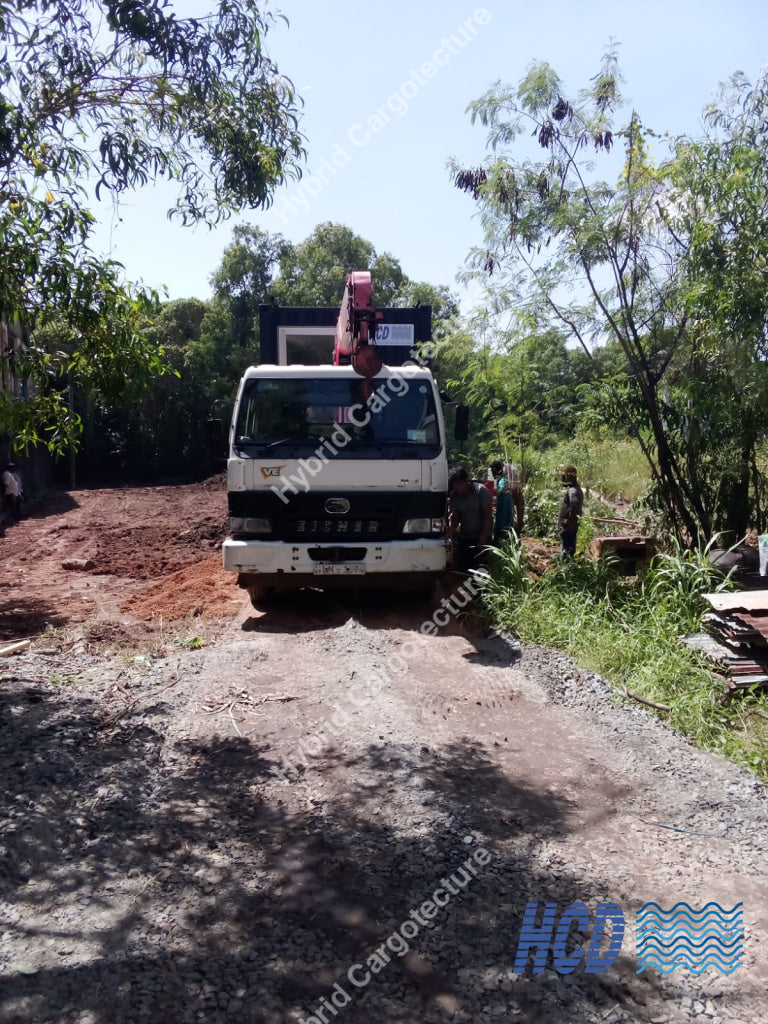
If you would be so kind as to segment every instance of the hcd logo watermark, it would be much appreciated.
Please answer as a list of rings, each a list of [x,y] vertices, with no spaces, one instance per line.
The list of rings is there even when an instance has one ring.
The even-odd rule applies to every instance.
[[[637,914],[637,942],[638,974],[651,965],[666,975],[680,966],[698,975],[711,966],[726,974],[732,973],[741,963],[743,956],[743,903],[727,909],[712,901],[697,911],[682,901],[667,911],[654,902],[648,902]],[[599,902],[593,919],[584,902],[577,901],[568,906],[558,918],[558,904],[545,903],[540,925],[536,923],[540,904],[532,901],[526,904],[514,965],[515,973],[526,973],[530,951],[535,951],[532,971],[535,975],[546,969],[550,952],[555,970],[561,974],[570,974],[585,958],[585,973],[602,973],[614,964],[621,950],[625,927],[624,913],[616,903]],[[570,937],[575,922],[580,932],[592,931],[588,942],[577,946]]]

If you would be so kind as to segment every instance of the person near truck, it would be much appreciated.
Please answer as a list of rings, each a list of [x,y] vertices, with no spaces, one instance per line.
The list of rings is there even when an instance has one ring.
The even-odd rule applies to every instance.
[[[509,463],[505,464],[497,460],[492,463],[490,468],[496,482],[496,508],[493,535],[494,545],[500,546],[508,540],[513,529],[518,538],[522,533],[524,517],[524,497],[522,487],[519,481],[516,468]]]
[[[467,468],[461,465],[449,473],[448,496],[448,534],[454,545],[454,568],[460,572],[468,572],[482,565],[482,549],[490,542],[493,530],[492,497],[488,489],[481,482],[471,480]]]
[[[3,495],[3,508],[14,520],[19,521],[21,517],[21,507],[22,497],[21,478],[15,463],[9,462],[2,475]]]
[[[574,466],[568,465],[562,469],[561,480],[565,489],[559,513],[558,522],[561,544],[561,554],[564,559],[573,558],[576,552],[576,545],[579,521],[582,514],[584,497],[582,489],[577,480],[577,471]]]

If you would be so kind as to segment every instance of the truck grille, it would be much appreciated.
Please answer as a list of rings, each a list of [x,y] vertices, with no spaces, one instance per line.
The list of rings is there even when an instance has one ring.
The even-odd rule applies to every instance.
[[[292,520],[281,524],[277,522],[277,532],[286,540],[297,540],[325,538],[360,540],[388,539],[394,535],[391,520],[339,518],[309,519]]]
[[[269,520],[272,530],[269,539],[290,542],[324,541],[331,540],[338,543],[361,542],[384,542],[402,538],[404,521],[413,518],[441,518],[445,512],[445,495],[432,492],[374,491],[314,491],[294,496],[286,504],[269,490],[229,493],[229,516],[242,517],[262,517]],[[330,500],[332,508],[347,507],[343,514],[329,513],[326,505]]]

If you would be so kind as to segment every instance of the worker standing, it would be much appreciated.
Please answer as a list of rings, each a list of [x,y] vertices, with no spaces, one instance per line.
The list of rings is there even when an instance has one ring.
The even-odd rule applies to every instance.
[[[562,470],[561,479],[565,489],[558,519],[558,523],[561,541],[561,554],[564,559],[571,558],[575,555],[579,521],[583,510],[583,491],[577,480],[577,469],[571,465],[567,465]]]
[[[2,475],[3,497],[3,508],[16,521],[21,520],[21,505],[22,499],[21,480],[16,463],[9,462]]]
[[[449,486],[448,501],[449,515],[448,534],[454,544],[454,569],[465,573],[482,565],[482,548],[490,542],[492,531],[492,498],[488,489],[482,484],[471,479],[467,470],[463,465],[452,470],[449,476]]]
[[[498,460],[491,464],[491,470],[496,481],[496,509],[494,525],[494,544],[498,546],[508,541],[512,528],[518,538],[522,533],[524,517],[524,499],[523,490],[519,480],[516,468],[509,463],[505,464]]]

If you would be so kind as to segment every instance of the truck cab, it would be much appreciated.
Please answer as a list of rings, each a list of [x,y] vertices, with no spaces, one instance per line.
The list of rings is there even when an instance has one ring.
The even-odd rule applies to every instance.
[[[424,359],[412,359],[417,332],[425,333],[430,309],[384,311],[394,322],[378,323],[375,333],[392,343],[380,347],[388,361],[371,376],[363,376],[351,365],[330,365],[337,310],[293,310],[262,306],[262,354],[271,355],[275,361],[248,368],[240,381],[230,432],[227,480],[230,532],[223,546],[223,567],[238,574],[238,584],[247,589],[256,607],[280,589],[372,585],[426,590],[446,568],[445,518],[448,474],[445,427],[437,385]],[[310,362],[288,364],[288,359],[309,354]]]

